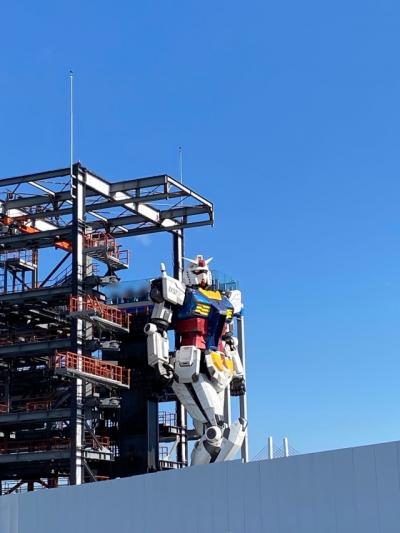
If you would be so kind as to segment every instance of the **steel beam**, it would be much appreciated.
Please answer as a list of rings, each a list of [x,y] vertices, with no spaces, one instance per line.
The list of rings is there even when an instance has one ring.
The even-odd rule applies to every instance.
[[[125,232],[112,232],[113,237],[118,238],[128,237],[133,236],[138,236],[148,234],[162,232],[167,230],[160,226],[148,226],[146,227],[141,227],[129,230]],[[202,221],[187,223],[182,223],[178,224],[174,227],[172,231],[175,231],[181,229],[186,229],[203,226],[210,225],[210,220]]]
[[[169,176],[168,177],[168,184],[173,186],[179,189],[183,192],[185,192],[187,196],[190,196],[197,200],[201,203],[207,206],[212,210],[213,204],[206,199],[202,196],[177,181],[173,178]]]
[[[7,454],[0,454],[0,465],[12,463],[28,463],[40,461],[54,461],[62,459],[68,460],[70,456],[70,452],[69,448],[64,450],[58,450],[38,452],[23,452]]]
[[[52,195],[46,196],[40,195],[14,199],[3,202],[5,209],[13,209],[26,208],[51,203],[59,205],[71,199],[70,192],[56,192]],[[147,193],[143,195],[139,195],[132,197],[132,201],[143,203],[148,203],[184,197],[190,197],[196,198],[199,196],[191,191],[182,190],[171,192],[162,192]],[[126,203],[126,198],[118,200],[113,197],[98,203],[86,204],[86,211],[93,209],[108,209],[114,207],[120,206]],[[43,214],[49,213],[55,216],[54,213],[59,213],[60,215],[71,214],[73,209],[62,209],[54,210],[50,209],[46,211],[28,214],[33,218],[37,218]],[[92,198],[100,195],[97,192],[89,190],[86,193],[86,197]],[[48,214],[45,216],[51,216]]]
[[[72,227],[69,226],[46,231],[42,231],[37,233],[22,234],[10,236],[0,236],[0,248],[8,250],[16,249],[15,250],[37,246],[42,247],[55,246],[55,241],[71,238],[72,232]]]
[[[139,189],[146,188],[152,188],[167,184],[168,180],[168,175],[158,175],[158,176],[138,178],[136,179],[120,181],[111,183],[110,188],[110,193],[122,192]]]
[[[49,179],[56,177],[60,177],[67,176],[71,173],[69,168],[64,168],[62,169],[42,172],[14,177],[4,178],[0,180],[0,187],[7,187],[12,185],[16,185],[33,181],[37,182],[38,181]]]
[[[40,219],[70,216],[73,210],[69,208],[53,209],[48,209],[44,211],[40,211],[33,213],[29,213],[29,218],[33,220]],[[122,206],[126,203],[126,199],[120,200],[109,199],[109,200],[90,203],[85,206],[86,213],[95,210],[95,211],[108,210]],[[165,200],[172,200],[184,197],[187,194],[180,192],[174,192],[172,193],[161,193],[140,197],[136,200],[143,204]]]
[[[191,216],[206,214],[212,215],[211,214],[208,207],[202,206],[195,206],[191,207],[178,207],[165,210],[159,212],[159,216],[157,221],[150,221],[160,226],[162,231],[169,231],[183,227],[187,227],[186,223],[177,221],[173,221],[173,226],[165,226],[164,222],[173,218],[182,218],[186,219]],[[145,216],[139,215],[132,215],[115,217],[107,219],[107,224],[112,227],[123,224],[125,226],[133,224],[141,224],[149,222],[148,217]],[[103,228],[105,224],[100,221],[94,221],[89,224],[94,229]],[[212,216],[207,221],[207,225],[212,223]]]
[[[165,200],[177,199],[187,195],[180,192],[175,192],[171,193],[157,193],[146,196],[142,196],[133,198],[133,200],[139,202],[143,204]],[[111,199],[107,201],[93,203],[86,206],[86,211],[93,209],[97,211],[101,210],[110,209],[117,207],[122,206],[126,203],[126,199],[122,199],[118,200],[114,199]]]
[[[123,204],[125,208],[142,216],[149,221],[156,223],[158,223],[160,215],[158,210],[150,206],[141,203],[135,198],[120,190],[114,193],[111,193],[110,183],[97,176],[86,169],[85,168],[82,172],[86,186],[94,190],[99,194],[107,198],[115,199],[116,201],[125,200]],[[166,219],[164,225],[174,226],[174,222]]]
[[[82,299],[83,292],[84,272],[85,265],[84,246],[85,224],[85,187],[83,177],[79,169],[76,169],[71,177],[71,197],[73,198],[72,245],[72,294]],[[84,381],[79,377],[71,381],[72,413],[70,425],[71,439],[70,483],[79,485],[84,482],[84,459],[83,455],[84,449],[84,400],[83,391]],[[83,319],[76,317],[72,317],[71,322],[71,343],[72,351],[78,354],[82,354],[82,350],[84,330]]]
[[[12,209],[25,208],[32,207],[40,205],[53,203],[56,205],[62,204],[68,200],[71,200],[71,195],[70,190],[67,191],[55,192],[54,195],[50,195],[46,196],[42,195],[30,196],[23,198],[19,198],[8,200],[3,202],[7,209]],[[87,196],[97,196],[97,193],[93,191],[88,191]],[[0,181],[0,187],[1,185],[1,179]]]
[[[35,354],[45,355],[50,353],[53,354],[55,350],[59,349],[68,348],[72,341],[68,338],[59,338],[57,339],[40,341],[32,343],[28,342],[16,343],[8,345],[4,345],[0,346],[0,358],[4,358],[8,359]]]
[[[41,411],[21,412],[4,414],[0,415],[0,428],[4,428],[6,426],[17,426],[20,424],[56,421],[68,420],[71,416],[71,412],[70,408],[62,408],[49,411]]]
[[[71,254],[71,252],[67,252],[64,256],[58,263],[49,273],[46,277],[45,280],[42,281],[40,285],[40,288],[44,286],[53,276],[57,271],[65,262],[70,256]]]
[[[44,287],[40,289],[35,289],[24,291],[4,294],[0,294],[0,305],[5,305],[6,303],[16,305],[20,305],[28,302],[29,301],[44,302],[49,303],[60,299],[60,297],[71,294],[71,284],[68,283],[64,285],[55,287]]]

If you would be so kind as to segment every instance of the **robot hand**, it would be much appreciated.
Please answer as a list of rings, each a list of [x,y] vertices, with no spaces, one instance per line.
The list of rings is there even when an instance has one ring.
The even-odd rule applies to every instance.
[[[246,387],[245,382],[243,377],[234,377],[231,382],[230,386],[231,396],[243,396],[246,391]]]
[[[158,362],[157,364],[153,366],[153,368],[156,374],[156,376],[159,382],[161,382],[162,386],[167,386],[173,381],[174,375],[174,371],[172,365],[169,364],[164,362]]]
[[[233,336],[231,332],[227,332],[229,333],[224,334],[222,338],[223,341],[225,341],[230,350],[236,350],[238,345],[238,339],[234,336]]]

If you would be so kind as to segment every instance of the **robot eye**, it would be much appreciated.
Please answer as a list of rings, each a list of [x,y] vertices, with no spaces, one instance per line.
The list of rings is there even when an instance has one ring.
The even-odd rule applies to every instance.
[[[208,272],[204,269],[201,269],[199,270],[193,270],[193,273],[196,275],[203,274],[201,273],[205,273]]]

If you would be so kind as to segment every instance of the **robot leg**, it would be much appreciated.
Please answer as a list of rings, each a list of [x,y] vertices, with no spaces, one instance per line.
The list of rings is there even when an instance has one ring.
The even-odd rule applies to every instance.
[[[223,430],[218,426],[213,426],[209,427],[201,438],[196,444],[193,450],[191,458],[191,465],[202,464],[207,464],[211,462],[219,462],[234,459],[241,447],[246,434],[247,422],[241,418],[228,427]]]
[[[203,374],[199,374],[194,381],[181,383],[174,380],[172,387],[176,395],[192,417],[197,431],[202,436],[195,445],[191,457],[191,464],[194,465],[229,460],[235,457],[243,442],[246,433],[247,421],[240,419],[228,427],[223,418],[224,406],[224,397],[223,390]]]
[[[196,430],[199,430],[204,424],[208,424],[212,423],[208,418],[202,406],[197,397],[191,384],[183,383],[177,383],[175,380],[172,385],[172,388],[179,401],[180,401],[190,415],[196,422]]]
[[[210,414],[214,412],[215,423],[207,428],[201,439],[197,442],[192,453],[192,464],[202,464],[210,462],[220,462],[233,459],[240,449],[245,438],[247,426],[247,420],[240,418],[228,427],[223,418],[224,402],[224,391],[210,381],[207,377],[200,375],[200,379],[193,386],[198,398],[202,405],[205,412]]]
[[[220,447],[220,451],[215,460],[215,462],[219,462],[234,459],[234,458],[241,447],[246,434],[247,422],[244,418],[240,418],[229,427],[225,429]]]
[[[209,426],[203,435],[196,443],[192,451],[191,458],[191,465],[208,464],[215,461],[219,454],[222,440],[222,431],[220,427],[216,425],[216,426]]]
[[[223,408],[222,397],[216,390],[209,379],[201,373],[197,380],[191,383],[179,383],[174,381],[172,387],[177,397],[187,410],[193,419],[196,430],[200,433],[201,437],[194,447],[191,458],[191,464],[205,464],[214,461],[219,452],[224,428],[223,417]]]

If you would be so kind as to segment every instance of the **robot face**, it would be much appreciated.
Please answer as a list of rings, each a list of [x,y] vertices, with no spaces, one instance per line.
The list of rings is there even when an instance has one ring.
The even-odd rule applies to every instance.
[[[208,264],[212,259],[212,258],[205,260],[202,255],[198,255],[195,259],[186,259],[191,262],[188,267],[183,274],[183,280],[186,285],[191,286],[205,288],[209,287],[212,283],[212,276]]]

